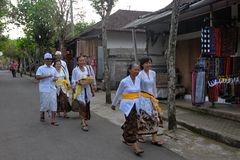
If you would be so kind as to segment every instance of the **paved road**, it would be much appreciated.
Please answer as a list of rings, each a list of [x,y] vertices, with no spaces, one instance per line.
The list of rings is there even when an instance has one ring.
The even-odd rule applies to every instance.
[[[121,131],[119,127],[111,123],[107,120],[93,113],[91,121],[89,123],[90,132],[83,132],[80,128],[80,124],[77,113],[70,113],[71,118],[67,120],[60,118],[58,120],[61,126],[57,127],[50,126],[48,121],[43,123],[39,122],[39,102],[38,85],[26,77],[20,78],[18,74],[18,78],[12,78],[10,72],[6,71],[0,71],[0,152],[0,159],[3,160],[126,160],[139,159],[130,150],[130,148],[121,143]],[[143,148],[145,152],[141,159],[154,160],[182,160],[183,158],[163,147],[158,147],[147,144],[143,144]]]

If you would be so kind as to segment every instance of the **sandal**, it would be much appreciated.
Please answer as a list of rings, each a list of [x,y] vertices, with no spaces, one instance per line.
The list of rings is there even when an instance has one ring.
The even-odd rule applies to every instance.
[[[88,131],[88,127],[86,126],[82,126],[81,128],[82,130],[87,132]]]
[[[144,138],[141,136],[139,136],[137,141],[141,143],[145,143],[146,142]]]
[[[59,126],[60,125],[56,122],[51,122],[51,125],[55,126]]]
[[[139,156],[143,153],[145,152],[142,150],[134,150],[134,153],[138,156]]]
[[[138,156],[140,156],[143,152],[144,154],[144,151],[140,149],[133,148],[133,152]]]
[[[41,112],[40,115],[40,122],[44,122],[45,121],[45,117],[44,112]]]
[[[68,115],[64,115],[64,118],[69,119],[70,117]]]
[[[44,122],[45,120],[45,118],[44,117],[40,117],[40,122]]]
[[[152,140],[151,144],[154,145],[161,147],[164,143],[161,141],[155,141],[153,142]]]

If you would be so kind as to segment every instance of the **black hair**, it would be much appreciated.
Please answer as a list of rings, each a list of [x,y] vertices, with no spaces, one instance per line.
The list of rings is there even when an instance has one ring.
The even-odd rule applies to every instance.
[[[131,75],[130,74],[130,72],[128,72],[132,69],[134,65],[139,65],[136,63],[132,63],[128,66],[127,71],[127,76]]]
[[[151,57],[147,56],[143,57],[140,59],[140,67],[142,71],[143,69],[144,62],[145,63],[151,61],[152,63],[152,61]]]
[[[62,63],[61,62],[60,58],[59,60],[55,60],[53,64],[54,68],[57,62],[58,62]]]
[[[85,56],[81,55],[77,57],[77,62],[79,59],[79,58],[83,57],[85,60]]]

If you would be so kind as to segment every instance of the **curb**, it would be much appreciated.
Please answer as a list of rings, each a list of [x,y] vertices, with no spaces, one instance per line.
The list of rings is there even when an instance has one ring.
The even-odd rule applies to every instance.
[[[199,127],[193,124],[191,124],[181,120],[177,120],[177,124],[186,128],[193,132],[197,133],[204,136],[208,137],[215,140],[226,144],[233,147],[240,148],[240,140],[235,139],[231,137],[227,136],[224,135],[215,131],[213,131],[209,129]],[[163,115],[163,120],[168,121],[168,118],[164,116]]]
[[[231,137],[224,135],[222,135],[222,134],[215,131],[212,131],[209,129],[198,127],[196,125],[187,123],[187,122],[179,120],[177,120],[177,124],[178,124],[194,132],[199,134],[210,138],[226,144],[233,147],[240,148],[240,140],[235,139]]]
[[[190,110],[196,112],[204,113],[209,115],[213,115],[213,116],[222,118],[226,119],[240,122],[240,115],[238,114],[231,113],[227,112],[217,111],[219,110],[214,110],[206,108],[201,108],[191,107],[187,107],[180,105],[175,104],[177,105],[175,106],[183,109]],[[168,104],[165,102],[159,102],[166,105]]]

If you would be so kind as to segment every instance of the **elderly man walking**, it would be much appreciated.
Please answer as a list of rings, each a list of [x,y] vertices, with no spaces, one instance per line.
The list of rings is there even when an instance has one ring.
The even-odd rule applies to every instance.
[[[58,126],[58,123],[56,121],[57,101],[57,97],[55,83],[53,83],[57,80],[58,74],[58,73],[54,67],[52,65],[52,56],[50,53],[46,53],[45,55],[44,53],[44,62],[45,64],[39,67],[36,73],[36,79],[39,80],[39,84],[40,100],[40,120],[41,122],[45,121],[45,113],[46,111],[51,112],[51,125],[56,126]]]

